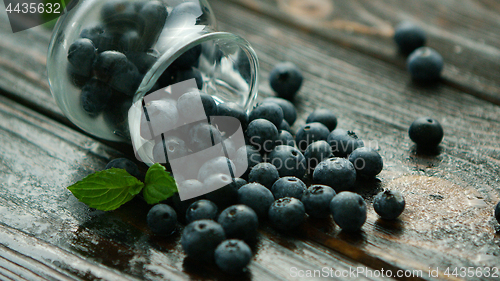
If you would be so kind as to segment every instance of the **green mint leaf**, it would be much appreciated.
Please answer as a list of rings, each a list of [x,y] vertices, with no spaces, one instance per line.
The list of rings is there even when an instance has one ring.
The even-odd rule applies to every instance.
[[[165,200],[170,197],[177,192],[177,187],[174,179],[169,173],[165,171],[165,167],[157,163],[149,168],[146,174],[145,179],[145,187],[143,190],[143,194],[145,201],[149,204],[155,204],[161,201]]]
[[[68,187],[75,197],[92,208],[104,211],[114,210],[129,201],[143,189],[144,185],[141,181],[138,180],[123,169],[112,168],[94,173],[86,177],[80,181]]]

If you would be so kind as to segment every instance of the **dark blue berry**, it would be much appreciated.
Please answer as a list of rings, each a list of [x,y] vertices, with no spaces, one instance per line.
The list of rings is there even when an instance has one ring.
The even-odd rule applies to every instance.
[[[291,132],[291,128],[287,121],[283,119],[283,120],[280,125],[278,129],[280,130],[278,131],[286,131]]]
[[[250,183],[241,187],[238,191],[238,202],[247,206],[253,209],[259,217],[266,217],[268,213],[269,208],[274,201],[274,197],[270,190],[264,186],[258,183]]]
[[[258,224],[258,219],[257,215],[253,209],[245,205],[234,205],[229,207],[222,211],[218,218],[218,222],[223,228],[225,232],[227,238],[237,238],[243,240],[249,240],[255,237],[257,232]]]
[[[305,126],[300,127],[296,134],[296,143],[298,147],[301,151],[305,151],[306,149],[311,143],[322,140],[327,140],[328,136],[329,136],[330,132],[326,126],[320,123],[316,122],[317,123],[310,123],[303,125]]]
[[[107,30],[112,30],[118,32],[123,32],[127,30],[138,28],[143,29],[143,26],[139,26],[139,21],[137,21],[137,11],[134,4],[128,1],[118,0],[114,0],[112,1],[107,1],[103,6],[101,10],[101,20],[105,23]]]
[[[319,163],[316,167],[313,173],[313,179],[315,183],[326,185],[331,187],[337,192],[349,190],[353,187],[356,180],[356,171],[352,163],[348,160],[344,158],[329,158]]]
[[[181,244],[184,251],[191,258],[203,262],[214,260],[214,252],[216,248],[226,237],[222,226],[216,222],[211,220],[198,220],[189,224],[184,228],[181,239]]]
[[[318,164],[324,160],[332,157],[332,151],[331,147],[326,141],[322,140],[321,141],[317,141],[310,144],[305,151],[304,154],[305,160],[306,158],[307,165],[310,171],[314,170],[314,169]]]
[[[92,74],[92,66],[94,61],[96,57],[96,50],[91,40],[84,38],[78,39],[69,47],[67,58],[72,67],[73,73],[86,77],[90,77]]]
[[[279,133],[277,127],[271,122],[265,119],[256,119],[249,123],[246,132],[247,136],[250,140],[250,144],[258,148],[259,151],[263,151],[268,152],[274,148],[279,137]]]
[[[93,64],[93,68],[98,79],[109,84],[114,89],[131,97],[136,91],[141,81],[141,76],[136,66],[131,62],[127,58],[123,53],[112,51],[106,51],[99,54]]]
[[[421,47],[412,52],[409,56],[407,60],[407,68],[413,80],[420,82],[432,82],[440,79],[444,64],[442,56],[438,52],[433,49],[426,47]]]
[[[291,133],[288,131],[286,131],[282,130],[277,141],[277,146],[281,145],[285,145],[293,147],[295,147],[295,140]]]
[[[439,145],[443,138],[444,134],[443,129],[440,123],[436,120],[432,118],[426,117],[420,117],[411,124],[409,128],[409,138],[419,146],[426,148],[427,147],[435,147]]]
[[[191,204],[188,208],[186,212],[186,223],[190,223],[197,220],[207,219],[214,220],[217,218],[218,210],[217,206],[212,202],[208,200],[202,199]]]
[[[339,128],[332,131],[328,136],[327,141],[332,148],[332,152],[334,156],[341,157],[347,157],[351,152],[360,147],[363,147],[364,145],[363,141],[359,139],[357,135],[352,131],[348,131]]]
[[[81,94],[81,104],[84,111],[93,116],[101,112],[107,105],[112,95],[113,91],[109,86],[94,78],[93,78],[83,86]]]
[[[260,163],[253,167],[250,172],[248,178],[249,182],[254,182],[259,183],[270,189],[273,185],[279,178],[279,174],[275,166],[269,163]]]
[[[250,112],[249,117],[249,122],[250,122],[257,119],[265,119],[271,121],[278,129],[280,126],[284,119],[283,118],[283,112],[282,108],[278,105],[273,103],[263,103],[258,105]]]
[[[241,273],[244,269],[250,262],[252,257],[252,253],[250,248],[247,244],[242,241],[235,239],[231,239],[222,242],[215,250],[215,262],[222,271],[232,274],[236,274]]]
[[[97,26],[89,28],[83,29],[80,34],[80,38],[86,38],[92,41],[98,53],[106,51],[115,49],[115,36],[112,32],[106,31],[104,27],[100,26]]]
[[[405,201],[403,195],[398,191],[386,190],[381,192],[374,197],[373,205],[374,209],[377,213],[382,219],[391,220],[396,219],[403,211],[405,207]]]
[[[407,55],[412,52],[416,49],[421,47],[425,45],[426,41],[426,35],[424,30],[420,27],[410,22],[405,21],[401,23],[395,27],[394,39],[399,48],[400,52]]]
[[[181,139],[175,136],[168,136],[163,139],[161,139],[157,142],[153,148],[153,159],[155,163],[168,164],[170,159],[172,160],[186,156],[188,152],[185,142]]]
[[[177,221],[177,214],[173,208],[165,204],[157,204],[150,209],[147,215],[147,222],[149,227],[154,234],[163,236],[167,236],[172,234],[176,227]]]
[[[159,1],[150,1],[143,5],[141,9],[138,13],[139,18],[141,19],[143,24],[142,41],[146,48],[149,48],[154,45],[163,29],[168,15],[167,9],[165,5]]]
[[[290,62],[278,63],[271,71],[269,80],[271,87],[277,94],[280,97],[289,100],[293,99],[300,88],[302,84],[303,78],[301,71],[292,63]]]
[[[238,191],[240,187],[231,177],[225,174],[215,174],[208,177],[204,182],[204,186],[209,190],[215,190],[205,195],[206,199],[207,199],[213,202],[220,208],[221,208],[237,203],[238,199]]]
[[[234,174],[235,166],[231,160],[223,156],[219,156],[208,161],[203,164],[199,170],[198,177],[198,181],[203,181],[212,175],[217,174],[224,174],[231,177],[231,174]]]
[[[273,227],[279,230],[284,231],[290,230],[298,227],[304,222],[305,218],[305,209],[303,204],[300,200],[295,198],[285,197],[286,198],[281,198],[273,202],[273,203],[269,209],[268,216],[272,226]]]
[[[245,179],[239,178],[234,178],[233,180],[235,183],[238,189],[238,190],[242,188],[241,187],[247,184],[247,181],[243,180]]]
[[[337,125],[337,118],[335,114],[331,111],[327,109],[317,109],[309,115],[306,121],[306,123],[312,123],[317,122],[321,123],[327,127],[329,131],[331,131],[335,129]]]
[[[306,211],[311,217],[320,218],[324,218],[330,216],[330,203],[332,199],[336,194],[334,190],[331,187],[323,185],[312,185],[305,191],[301,199]]]
[[[201,198],[193,198],[186,200],[181,200],[178,192],[172,196],[172,204],[178,216],[178,221],[184,221],[186,217],[186,212],[190,205]],[[204,187],[202,183],[193,179],[189,179],[191,180],[186,180],[179,183],[178,186],[179,189],[202,190]]]
[[[297,114],[294,104],[289,101],[285,99],[276,97],[270,97],[263,100],[263,103],[273,103],[277,104],[282,108],[284,117],[284,121],[285,119],[289,125],[293,125],[297,118]]]
[[[128,159],[124,158],[118,158],[112,160],[106,165],[105,169],[116,168],[122,169],[126,170],[129,174],[137,178],[141,177],[138,166],[135,163]]]
[[[495,208],[494,213],[496,219],[499,224],[500,222],[500,202],[498,202]]]
[[[234,163],[236,167],[237,174],[242,175],[246,174],[246,172],[251,170],[256,164],[263,162],[262,156],[258,150],[254,147],[250,145],[247,145],[242,147],[237,150],[235,160],[234,158]]]
[[[295,177],[282,177],[274,183],[271,189],[275,199],[287,197],[293,197],[299,199],[301,199],[304,193],[307,189],[306,185],[299,179]]]
[[[337,194],[332,200],[330,204],[330,210],[333,216],[335,223],[344,231],[351,232],[355,232],[360,230],[362,226],[365,222],[367,216],[366,205],[362,197],[358,194],[351,192],[345,191]]]
[[[280,177],[291,176],[296,177],[300,179],[305,175],[307,167],[307,163],[305,158],[301,152],[297,148],[285,145],[278,145],[269,155],[269,162],[274,165],[277,169],[279,173]]]
[[[383,160],[379,153],[372,149],[367,147],[360,147],[353,151],[349,156],[349,161],[353,164],[356,171],[357,176],[369,178],[374,177],[382,171],[383,167]]]

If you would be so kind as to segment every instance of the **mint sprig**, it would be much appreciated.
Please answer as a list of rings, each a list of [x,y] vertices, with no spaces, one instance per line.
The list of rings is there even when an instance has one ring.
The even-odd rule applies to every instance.
[[[146,175],[145,184],[133,176],[123,169],[112,168],[94,173],[68,187],[75,197],[92,208],[104,211],[109,211],[114,210],[126,203],[142,191],[144,198],[148,204],[155,204],[172,196],[177,190],[175,181],[168,172],[166,172],[164,167],[159,164],[155,164],[148,169]]]

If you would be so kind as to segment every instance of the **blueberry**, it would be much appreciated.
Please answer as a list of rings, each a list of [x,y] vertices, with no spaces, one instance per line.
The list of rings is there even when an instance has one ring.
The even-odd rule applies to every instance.
[[[282,131],[286,131],[291,132],[291,128],[287,121],[283,119],[283,120],[279,126],[278,128],[280,132]]]
[[[105,167],[105,171],[107,169],[113,168],[117,168],[126,170],[129,174],[137,178],[141,177],[138,166],[135,163],[128,159],[124,158],[119,158],[111,160]]]
[[[267,217],[269,208],[274,201],[274,197],[270,190],[261,184],[257,183],[250,183],[241,187],[238,191],[238,202],[252,208],[259,217]]]
[[[324,218],[330,216],[330,203],[332,199],[336,194],[336,193],[331,187],[323,185],[312,185],[305,191],[301,199],[306,211],[311,217],[320,218]]]
[[[191,128],[189,131],[190,138],[188,144],[191,149],[195,152],[201,151],[212,147],[213,146],[222,142],[222,137],[220,131],[214,126],[207,123],[199,123]],[[213,156],[214,157],[222,154],[218,154]]]
[[[300,179],[305,175],[306,171],[306,160],[303,155],[297,148],[285,145],[278,145],[269,155],[270,163],[274,165],[277,169],[279,173],[280,177],[291,176],[296,177]]]
[[[406,21],[401,23],[395,27],[394,40],[398,46],[401,53],[406,55],[412,52],[416,49],[421,47],[425,45],[426,41],[426,35],[424,30],[420,27],[410,22]]]
[[[75,69],[71,64],[68,64],[66,70],[69,80],[71,83],[71,84],[80,89],[82,89],[85,84],[90,81],[91,77],[85,76],[78,74],[80,70]]]
[[[235,103],[231,102],[224,102],[226,103],[222,103],[218,104],[217,109],[217,115],[233,117],[239,120],[241,124],[243,130],[247,128],[248,122],[248,117],[244,109],[239,105]]]
[[[284,119],[283,118],[283,111],[279,105],[272,103],[264,103],[258,105],[250,112],[249,117],[249,122],[250,122],[257,119],[265,119],[272,122],[277,128],[280,127]]]
[[[191,48],[185,52],[172,63],[173,66],[183,69],[189,69],[192,67],[197,67],[202,50],[202,45],[198,45],[196,46]]]
[[[119,32],[123,32],[127,30],[136,28],[138,24],[137,17],[137,12],[132,2],[120,0],[115,0],[106,2],[103,6],[100,13],[102,21],[104,22],[107,28]]]
[[[139,18],[141,19],[144,24],[142,35],[142,41],[147,48],[151,47],[157,40],[164,27],[168,14],[167,10],[165,5],[159,1],[150,1],[143,5],[143,6],[138,13]]]
[[[247,184],[247,181],[243,180],[245,179],[239,178],[234,178],[233,180],[235,183],[238,189],[238,190],[243,186]]]
[[[327,127],[329,131],[331,131],[335,129],[337,125],[337,118],[335,114],[329,110],[327,109],[317,109],[309,115],[306,121],[306,123],[310,123],[317,122],[321,123]]]
[[[289,101],[285,99],[276,97],[271,97],[264,99],[262,103],[273,103],[277,104],[281,107],[283,111],[284,119],[289,125],[293,125],[297,118],[297,114],[294,104]]]
[[[254,238],[257,233],[258,223],[258,219],[257,215],[252,208],[245,205],[239,205],[231,206],[222,211],[218,218],[218,222],[223,228],[227,238],[237,238],[243,240],[250,240]]]
[[[271,71],[269,80],[272,88],[276,93],[280,97],[289,100],[293,99],[300,88],[302,84],[303,78],[301,71],[294,64],[290,62],[278,63]]]
[[[152,207],[149,211],[147,215],[147,223],[149,227],[154,234],[163,236],[167,236],[173,233],[176,227],[177,221],[177,214],[173,208],[165,204],[157,204]]]
[[[314,169],[318,164],[324,160],[332,157],[332,151],[331,147],[326,141],[322,140],[321,141],[317,141],[310,144],[305,151],[304,154],[305,160],[306,158],[307,165],[310,171],[314,170]]]
[[[191,91],[184,94],[178,99],[177,106],[178,112],[185,122],[191,121],[203,120],[210,116],[213,116],[217,114],[217,106],[215,102],[212,97],[206,94],[202,94],[197,91]],[[201,106],[203,106],[203,113],[201,110]]]
[[[157,60],[159,56],[155,53],[151,52],[139,52],[133,51],[135,52],[126,52],[125,54],[128,60],[134,64],[137,68],[139,72],[139,73],[144,74],[150,69]]]
[[[132,63],[129,60],[127,66],[123,68],[118,70],[111,78],[109,82],[110,86],[117,91],[122,93],[128,96],[133,96],[136,92],[141,82],[143,76],[141,76],[136,66]]]
[[[302,196],[307,189],[306,185],[299,179],[295,177],[282,177],[276,181],[273,185],[271,189],[275,199],[287,197],[293,197],[298,199],[302,198]]]
[[[349,190],[353,187],[356,180],[356,171],[352,163],[348,160],[344,158],[329,158],[319,163],[316,167],[313,173],[313,179],[315,183],[326,185],[331,187],[337,192]]]
[[[354,232],[359,231],[366,220],[367,215],[366,206],[365,202],[361,196],[357,194],[352,192],[345,191],[337,194],[332,200],[330,204],[330,210],[333,216],[335,223],[345,231],[350,232]]]
[[[77,39],[69,48],[67,57],[69,62],[73,68],[74,73],[86,77],[90,77],[92,74],[92,66],[96,56],[96,50],[91,40],[84,38],[80,39]]]
[[[144,112],[141,116],[140,133],[143,138],[147,139],[151,139],[155,136],[158,136],[163,133],[166,133],[175,128],[178,120],[178,115],[175,103],[175,101],[166,99],[164,100],[156,100],[150,101],[145,104],[145,108]]]
[[[178,70],[177,74],[176,75],[176,79],[175,83],[177,83],[192,79],[195,79],[196,84],[198,89],[202,90],[203,86],[203,79],[202,75],[200,71],[194,68],[190,68],[192,69],[182,70]]]
[[[112,76],[119,72],[121,70],[127,68],[130,62],[124,54],[120,52],[114,51],[106,51],[99,54],[93,64],[93,68],[95,72],[96,77],[100,80],[104,82],[109,82]]]
[[[249,182],[254,182],[259,183],[263,185],[269,189],[273,186],[274,182],[278,180],[279,178],[279,174],[275,166],[269,163],[260,163],[253,167],[250,172],[248,178]]]
[[[348,131],[339,128],[332,131],[328,136],[327,141],[332,148],[332,152],[335,156],[340,157],[344,157],[348,156],[351,152],[360,147],[363,147],[364,145],[363,141],[359,139],[357,135],[352,131]]]
[[[277,141],[277,145],[285,145],[293,147],[295,147],[295,140],[291,133],[288,131],[284,131],[282,130]]]
[[[295,198],[285,197],[286,198],[281,198],[273,202],[273,203],[269,209],[268,216],[272,226],[278,230],[285,231],[293,229],[298,227],[304,222],[305,218],[305,209],[303,203],[299,200]]]
[[[412,52],[409,56],[407,60],[407,68],[413,80],[420,82],[432,82],[440,79],[444,64],[442,56],[438,52],[433,49],[426,47],[421,47]]]
[[[309,145],[313,142],[323,140],[327,140],[328,136],[329,136],[330,132],[326,126],[320,123],[316,122],[317,123],[310,123],[303,125],[305,126],[300,127],[296,134],[296,142],[299,149],[304,152]]]
[[[237,174],[242,175],[246,174],[246,172],[253,168],[256,164],[263,162],[262,156],[258,150],[254,147],[250,145],[247,145],[242,147],[237,150],[236,155],[234,161],[235,167],[236,165]]]
[[[271,122],[265,119],[256,119],[249,123],[246,132],[247,136],[249,139],[251,144],[257,147],[259,151],[263,151],[268,152],[274,148],[279,137],[279,133],[277,127]]]
[[[420,117],[411,124],[409,128],[409,136],[411,140],[421,147],[428,148],[437,147],[442,140],[444,135],[443,129],[440,123],[436,120],[432,118],[426,117]]]
[[[500,223],[500,202],[498,202],[496,206],[494,211],[495,217],[498,223]]]
[[[405,201],[403,195],[398,191],[385,190],[377,194],[374,198],[373,205],[374,209],[377,213],[382,219],[391,220],[396,219],[403,211],[405,207]]]
[[[95,26],[87,29],[83,29],[80,34],[80,38],[86,38],[92,41],[98,53],[110,50],[115,49],[115,37],[116,35],[108,31],[106,31],[104,27],[100,26]]]
[[[215,262],[222,271],[232,274],[236,274],[241,273],[244,269],[250,262],[252,257],[252,253],[250,248],[247,244],[242,241],[236,239],[224,240],[216,249],[215,252]]]
[[[170,163],[169,159],[170,160],[178,159],[187,155],[188,151],[185,142],[181,139],[175,136],[168,136],[163,139],[161,139],[154,145],[152,153],[153,153],[153,159],[155,163],[166,164]]]
[[[371,178],[376,176],[382,171],[383,167],[383,160],[379,153],[374,150],[370,148],[364,147],[360,147],[353,151],[349,156],[349,161],[353,164],[356,171],[357,176],[359,176],[367,178]]]
[[[83,86],[81,94],[81,104],[84,111],[93,116],[101,112],[107,105],[112,95],[112,90],[109,86],[94,78],[93,78]]]
[[[178,220],[180,221],[184,221],[186,217],[186,214],[187,210],[191,204],[202,198],[193,198],[186,200],[181,200],[179,194],[180,193],[173,193],[175,194],[171,197],[173,202],[172,204],[178,216]],[[201,190],[204,187],[202,183],[196,180],[192,179],[184,181],[183,181],[178,184],[178,189],[185,188]]]
[[[181,244],[183,249],[190,258],[203,262],[214,260],[214,252],[217,246],[226,238],[225,235],[224,230],[221,225],[214,221],[210,220],[198,220],[189,224],[184,228],[181,239]]]
[[[231,160],[225,157],[221,156],[212,159],[204,163],[201,167],[198,174],[198,180],[203,181],[213,174],[224,174],[231,177],[231,174],[234,174],[235,166]]]
[[[190,223],[197,220],[207,219],[211,220],[215,220],[217,217],[218,209],[216,205],[212,202],[208,200],[202,199],[191,204],[188,208],[186,212],[186,223]]]
[[[206,199],[207,199],[213,202],[220,208],[222,208],[234,204],[238,201],[238,190],[240,187],[237,182],[227,175],[223,174],[215,174],[208,177],[204,182],[206,188],[213,191],[205,195]],[[219,188],[215,190],[215,188]]]

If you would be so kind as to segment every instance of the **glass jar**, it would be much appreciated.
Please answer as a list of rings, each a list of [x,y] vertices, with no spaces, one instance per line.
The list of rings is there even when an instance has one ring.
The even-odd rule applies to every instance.
[[[49,46],[47,68],[51,91],[58,105],[71,122],[92,135],[107,140],[129,142],[138,136],[140,129],[129,127],[140,122],[128,122],[128,113],[133,104],[142,102],[146,94],[194,77],[199,89],[213,97],[217,103],[230,101],[239,104],[247,111],[252,107],[257,95],[257,81],[258,63],[256,55],[247,41],[234,34],[216,31],[216,22],[207,0],[80,0],[78,4],[58,20]],[[94,49],[90,48],[88,39],[92,42]]]

